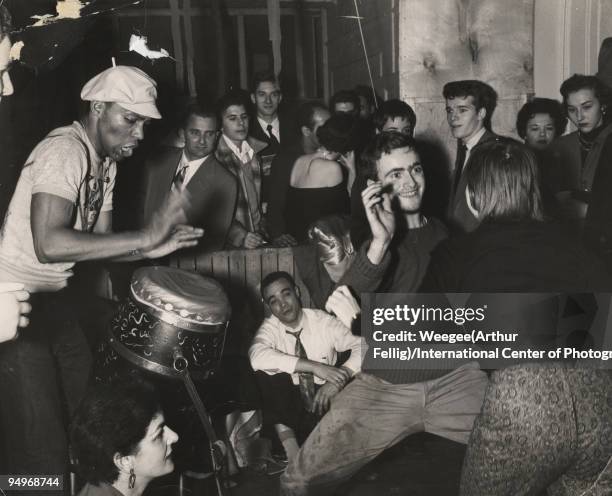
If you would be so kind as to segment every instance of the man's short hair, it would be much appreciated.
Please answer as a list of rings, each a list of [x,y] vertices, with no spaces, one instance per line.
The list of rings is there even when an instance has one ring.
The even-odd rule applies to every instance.
[[[563,98],[563,104],[566,108],[569,95],[583,89],[591,89],[598,100],[600,104],[607,105],[610,103],[610,90],[602,81],[595,76],[588,75],[574,74],[563,82],[560,88],[560,92]]]
[[[377,130],[381,131],[388,119],[403,118],[407,119],[410,124],[413,133],[416,126],[416,114],[410,105],[399,99],[391,99],[381,103],[373,116],[373,122]]]
[[[403,148],[408,148],[418,153],[418,149],[417,144],[413,137],[397,132],[387,132],[378,134],[372,138],[361,155],[361,161],[362,171],[366,178],[378,181],[377,164],[383,154],[390,154],[393,150]]]
[[[264,82],[268,82],[276,84],[280,87],[280,81],[278,77],[274,73],[270,71],[262,71],[254,74],[251,84],[250,91],[253,95],[255,93],[259,85]]]
[[[556,100],[545,98],[535,98],[524,105],[518,113],[516,125],[518,135],[525,140],[527,128],[527,122],[537,114],[547,114],[552,118],[555,128],[555,137],[561,135],[565,129],[567,120],[562,105]]]
[[[261,283],[260,293],[263,300],[265,298],[264,293],[266,288],[275,282],[284,279],[290,283],[292,287],[297,287],[294,279],[288,272],[284,271],[277,271],[269,274],[265,276]]]
[[[331,112],[335,112],[335,108],[336,104],[343,103],[353,103],[355,111],[354,109],[355,114],[359,114],[360,105],[360,101],[357,93],[351,90],[340,90],[333,95],[330,100],[330,108]]]
[[[315,101],[311,102],[305,102],[300,105],[297,112],[297,122],[298,130],[305,126],[312,131],[314,130],[315,124],[314,115],[318,109],[324,110],[328,110],[324,103],[319,101]]]
[[[196,103],[189,105],[185,110],[181,119],[181,128],[186,128],[190,118],[193,116],[204,118],[209,118],[214,119],[219,125],[219,119],[216,111],[209,107],[206,107]]]
[[[232,90],[224,95],[217,101],[216,108],[218,118],[220,123],[222,120],[222,116],[225,111],[230,107],[235,105],[238,106],[243,106],[247,112],[250,110],[250,100],[248,96],[244,90]]]
[[[443,86],[443,95],[445,99],[461,98],[472,97],[477,111],[484,107],[486,114],[484,121],[484,127],[491,131],[491,122],[492,116],[497,104],[497,93],[491,86],[481,81],[475,80],[461,80],[449,82]]]
[[[467,187],[472,205],[479,213],[482,220],[494,219],[499,220],[543,220],[543,215],[541,195],[539,185],[537,160],[530,148],[511,138],[498,138],[476,148],[470,158],[470,164],[466,171]]]

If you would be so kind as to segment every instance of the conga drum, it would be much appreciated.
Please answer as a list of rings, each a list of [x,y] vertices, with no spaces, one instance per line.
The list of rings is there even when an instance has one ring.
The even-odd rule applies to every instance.
[[[187,369],[194,380],[206,380],[215,370],[221,358],[231,311],[228,298],[220,284],[214,280],[195,273],[168,267],[144,267],[134,271],[128,297],[108,326],[108,338],[98,350],[96,361],[96,377],[103,380],[119,376],[128,368],[146,371],[168,378],[180,378],[183,371]]]
[[[155,382],[160,390],[166,416],[196,421],[187,406],[191,403],[195,409],[210,444],[211,465],[219,496],[225,493],[220,478],[220,472],[225,451],[225,445],[218,440],[193,381],[204,382],[215,372],[222,356],[231,310],[228,298],[220,284],[214,280],[195,273],[168,267],[144,267],[135,271],[131,281],[129,295],[109,324],[107,338],[98,348],[95,359],[95,370],[96,380],[107,382],[120,380],[128,375],[146,375]],[[185,388],[181,387],[176,380],[183,382]]]

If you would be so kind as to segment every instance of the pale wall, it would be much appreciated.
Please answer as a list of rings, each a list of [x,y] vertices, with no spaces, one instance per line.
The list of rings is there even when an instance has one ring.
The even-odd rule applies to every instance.
[[[417,135],[424,136],[437,143],[445,150],[449,168],[454,162],[455,142],[446,123],[445,102],[442,96],[442,88],[446,82],[462,79],[477,79],[487,82],[499,93],[499,104],[493,116],[493,129],[500,134],[514,136],[516,113],[533,91],[533,34],[534,0],[401,0],[399,12],[399,75],[400,97],[413,105],[418,116]]]
[[[612,0],[535,0],[534,45],[534,79],[536,95],[553,98],[560,98],[559,87],[562,81],[574,73],[593,74],[597,72],[597,59],[600,45],[604,38],[612,36]]]

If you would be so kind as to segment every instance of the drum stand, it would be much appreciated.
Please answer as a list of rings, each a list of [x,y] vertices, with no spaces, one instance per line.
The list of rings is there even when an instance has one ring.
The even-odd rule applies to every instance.
[[[213,428],[208,414],[202,401],[198,394],[194,384],[188,371],[187,362],[184,358],[175,356],[175,367],[179,372],[184,384],[196,410],[209,441],[211,461],[217,489],[218,496],[226,496],[226,490],[221,475],[224,459],[227,453],[227,448],[222,440],[217,439],[216,434]],[[184,367],[180,367],[184,363]]]

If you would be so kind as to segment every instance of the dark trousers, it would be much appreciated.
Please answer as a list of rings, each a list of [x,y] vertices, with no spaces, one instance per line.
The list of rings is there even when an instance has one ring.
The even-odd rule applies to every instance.
[[[262,371],[257,371],[256,376],[262,400],[263,423],[268,426],[281,424],[291,428],[295,432],[299,444],[305,440],[316,425],[320,417],[306,410],[301,397],[299,386],[293,384],[291,377],[288,373],[281,373],[270,375]]]
[[[0,440],[3,455],[0,474],[32,474],[63,475],[67,473],[68,452],[67,429],[68,420],[84,394],[88,384],[91,367],[91,354],[66,289],[55,293],[40,293],[31,295],[32,312],[29,326],[21,330],[18,339],[0,345]],[[65,478],[64,482],[65,488],[69,482]],[[51,493],[45,490],[47,496]]]

